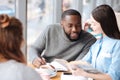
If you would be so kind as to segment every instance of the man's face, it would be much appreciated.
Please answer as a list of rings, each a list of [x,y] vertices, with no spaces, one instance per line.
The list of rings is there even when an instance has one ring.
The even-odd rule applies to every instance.
[[[81,30],[82,26],[81,28],[81,20],[79,16],[75,15],[66,15],[65,17],[61,22],[61,24],[68,38],[72,41],[76,41],[79,37]]]

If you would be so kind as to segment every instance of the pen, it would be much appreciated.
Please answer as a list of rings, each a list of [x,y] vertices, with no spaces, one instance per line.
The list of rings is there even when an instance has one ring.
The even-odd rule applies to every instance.
[[[44,58],[43,60],[43,56],[39,56],[39,57],[41,60],[41,62],[39,63],[43,64],[41,65],[46,64],[46,62]]]

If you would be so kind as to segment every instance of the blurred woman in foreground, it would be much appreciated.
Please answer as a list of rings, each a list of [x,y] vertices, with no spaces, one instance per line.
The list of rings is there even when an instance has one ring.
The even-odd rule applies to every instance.
[[[23,29],[22,24],[19,20],[14,17],[9,17],[8,15],[4,14],[0,14],[0,80],[41,80],[40,76],[32,69],[26,66],[26,61],[22,52],[21,49],[20,49],[23,44],[23,31],[22,33]]]

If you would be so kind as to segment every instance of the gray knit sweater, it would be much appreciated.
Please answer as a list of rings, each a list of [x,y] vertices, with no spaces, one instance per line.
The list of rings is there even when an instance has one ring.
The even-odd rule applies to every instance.
[[[62,28],[60,24],[52,24],[54,25],[49,25],[45,31],[41,34],[37,40],[31,47],[29,50],[30,60],[34,60],[32,59],[36,57],[36,56],[40,56],[44,50],[43,57],[49,62],[50,62],[54,59],[56,58],[63,59],[68,60],[66,61],[78,60],[83,58],[84,56],[88,51],[90,47],[96,40],[92,35],[82,30],[80,35],[79,40],[75,41],[70,41],[67,37]]]

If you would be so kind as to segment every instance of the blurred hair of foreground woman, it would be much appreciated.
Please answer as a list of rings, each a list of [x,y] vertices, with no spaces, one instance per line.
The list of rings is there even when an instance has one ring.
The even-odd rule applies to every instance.
[[[24,40],[23,39],[23,28],[22,24],[18,19],[14,17],[10,17],[6,14],[0,14],[0,79],[3,80],[42,80],[39,74],[37,74],[37,72],[32,69],[28,67],[27,68],[26,61],[23,54],[21,50],[22,44]]]

